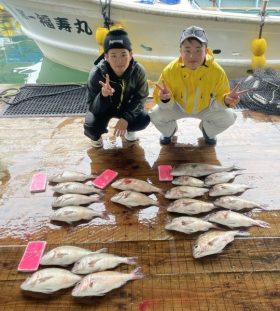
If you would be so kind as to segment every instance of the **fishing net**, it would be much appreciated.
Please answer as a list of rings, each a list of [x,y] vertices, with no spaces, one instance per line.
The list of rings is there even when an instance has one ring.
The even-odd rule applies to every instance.
[[[240,102],[239,107],[243,108],[247,108],[251,110],[263,112],[269,114],[280,115],[280,72],[268,67],[269,68],[261,68],[257,69],[250,75],[240,80],[241,84],[242,90],[248,89],[252,90],[247,93],[242,95]]]

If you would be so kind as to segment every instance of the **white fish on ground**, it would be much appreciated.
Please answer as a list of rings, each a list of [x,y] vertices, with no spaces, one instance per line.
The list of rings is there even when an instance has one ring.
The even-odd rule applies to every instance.
[[[73,286],[83,278],[65,269],[57,268],[45,268],[34,273],[24,281],[21,285],[21,289],[28,291],[44,293],[49,294],[64,288],[68,288]]]
[[[174,219],[170,223],[165,226],[165,229],[170,230],[172,230],[182,232],[186,234],[190,234],[201,231],[206,231],[213,228],[213,229],[217,229],[218,227],[210,222],[194,217],[183,216],[181,217],[172,218]]]
[[[75,181],[80,182],[85,181],[90,179],[94,179],[98,176],[94,174],[85,174],[80,172],[70,171],[62,171],[62,172],[54,174],[48,177],[49,182],[55,182],[59,183],[64,182],[73,182]]]
[[[257,226],[265,228],[270,227],[270,226],[267,222],[253,219],[243,214],[228,210],[224,211],[219,211],[205,217],[205,219],[211,222],[212,222],[224,225],[231,228],[244,227]]]
[[[103,193],[102,190],[95,187],[91,184],[86,184],[78,182],[62,182],[64,183],[59,183],[52,187],[53,191],[54,191],[61,194],[89,194],[94,193],[101,194]]]
[[[159,193],[163,193],[162,189],[159,188],[143,180],[141,180],[133,178],[123,178],[117,180],[111,184],[112,187],[121,190],[129,190],[139,192],[148,193],[152,193],[154,192]]]
[[[211,186],[217,184],[226,183],[234,179],[237,175],[242,175],[237,171],[233,171],[229,172],[224,172],[214,173],[210,175],[207,176],[204,181],[206,186]]]
[[[180,198],[182,199],[178,199],[170,204],[167,209],[167,211],[172,212],[185,214],[192,215],[208,212],[212,210],[218,208],[214,204],[210,202],[206,202],[199,200],[187,198]]]
[[[176,178],[173,179],[172,184],[176,185],[180,185],[196,187],[203,187],[205,186],[204,181],[201,180],[197,178],[189,176],[187,176],[183,175],[185,176],[180,176]]]
[[[76,297],[95,296],[104,296],[108,292],[114,289],[122,286],[126,283],[131,280],[140,279],[144,277],[144,275],[139,267],[129,273],[123,273],[116,271],[104,271],[90,274],[86,276],[78,283],[77,283],[72,292],[72,296]]]
[[[65,222],[70,224],[81,220],[90,220],[95,217],[99,217],[105,219],[109,219],[108,213],[105,211],[99,212],[92,209],[88,207],[78,206],[67,206],[65,207],[59,208],[59,209],[55,211],[51,217],[51,220],[60,221]]]
[[[83,257],[75,263],[72,269],[72,272],[78,274],[87,274],[95,272],[98,272],[114,268],[123,263],[125,264],[132,265],[136,265],[137,263],[137,257],[123,257],[112,254],[106,253],[100,253],[98,254],[90,254],[86,256]]]
[[[69,246],[65,245],[67,246],[60,246],[53,249],[44,254],[40,262],[41,265],[53,265],[66,266],[71,264],[77,261],[84,256],[94,253],[105,253],[109,250],[107,248],[103,248],[96,251],[94,251],[74,246]]]
[[[215,173],[219,172],[236,170],[241,169],[234,165],[225,167],[217,165],[214,165],[202,163],[183,163],[174,167],[171,171],[171,175],[176,176],[180,176],[185,175],[195,177],[200,177],[209,175]]]
[[[172,199],[188,198],[192,198],[202,196],[208,192],[210,190],[207,188],[194,187],[186,186],[177,186],[168,190],[165,194],[165,198]]]
[[[257,208],[264,209],[264,206],[262,206],[259,204],[252,201],[242,199],[242,198],[234,196],[224,196],[219,198],[214,201],[214,205],[228,209],[236,211],[239,211],[245,209],[250,209]]]
[[[98,194],[90,195],[90,196],[79,194],[64,194],[60,196],[55,198],[54,199],[52,203],[52,207],[62,207],[74,205],[75,206],[83,205],[88,204],[99,201],[100,197]]]
[[[221,196],[230,195],[234,194],[241,193],[248,189],[250,189],[254,188],[247,185],[241,184],[225,183],[221,183],[223,184],[218,184],[213,186],[209,191],[209,196]]]
[[[193,256],[194,258],[198,258],[218,253],[221,253],[225,246],[230,243],[234,240],[235,236],[250,236],[250,233],[238,230],[226,231],[213,230],[202,234],[200,235],[193,245],[192,250]]]
[[[118,193],[111,198],[111,202],[117,203],[130,207],[144,206],[155,205],[159,206],[159,202],[156,201],[146,195],[142,193],[126,190],[128,191],[123,191]]]

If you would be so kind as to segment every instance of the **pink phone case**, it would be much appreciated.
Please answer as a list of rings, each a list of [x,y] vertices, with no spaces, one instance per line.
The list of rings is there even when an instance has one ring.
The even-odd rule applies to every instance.
[[[171,174],[172,166],[170,165],[160,165],[158,166],[159,180],[162,181],[171,181],[173,180],[173,176]]]
[[[46,190],[47,179],[47,175],[48,174],[41,172],[33,175],[30,188],[30,192],[42,192]]]
[[[35,271],[38,269],[40,262],[42,256],[46,246],[46,241],[29,241],[27,245],[23,255],[19,263],[18,267],[18,271],[24,271],[28,272],[31,271]]]
[[[98,188],[103,189],[109,184],[117,177],[118,173],[115,171],[108,169],[107,169],[101,173],[96,179],[92,181],[93,185],[97,187]]]

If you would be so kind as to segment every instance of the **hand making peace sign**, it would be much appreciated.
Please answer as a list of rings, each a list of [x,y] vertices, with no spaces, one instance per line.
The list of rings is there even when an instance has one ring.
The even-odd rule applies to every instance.
[[[170,91],[167,86],[164,80],[162,80],[162,87],[160,84],[156,83],[155,85],[159,90],[159,96],[161,101],[168,101],[171,97]]]
[[[110,75],[106,74],[105,83],[101,81],[99,81],[99,84],[103,87],[101,88],[101,92],[103,96],[104,97],[113,96],[113,94],[115,91],[110,85],[109,80],[109,76]]]
[[[240,95],[247,93],[251,89],[241,90],[243,91],[238,91],[240,87],[241,83],[242,82],[238,82],[234,88],[230,91],[230,93],[225,96],[224,100],[225,104],[229,107],[234,107],[239,103],[240,99]]]

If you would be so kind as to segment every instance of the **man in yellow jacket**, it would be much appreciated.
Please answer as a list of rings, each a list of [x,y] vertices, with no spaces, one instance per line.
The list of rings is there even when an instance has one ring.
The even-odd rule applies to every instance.
[[[240,101],[240,95],[247,91],[238,91],[240,85],[238,84],[231,92],[228,79],[222,67],[216,62],[210,49],[207,48],[208,40],[205,32],[201,27],[193,26],[184,30],[181,35],[180,42],[180,56],[167,65],[163,70],[154,92],[154,99],[157,104],[150,114],[151,121],[162,134],[160,138],[160,142],[163,146],[169,144],[177,129],[177,124],[176,120],[189,117],[201,119],[200,126],[205,142],[210,145],[216,145],[216,135],[222,132],[235,122],[236,116],[232,108]]]

